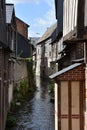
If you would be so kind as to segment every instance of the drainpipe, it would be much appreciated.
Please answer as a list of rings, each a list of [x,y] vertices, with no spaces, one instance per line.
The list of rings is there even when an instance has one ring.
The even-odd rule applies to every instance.
[[[84,41],[84,56],[85,70],[85,86],[84,90],[85,88],[85,93],[84,106],[84,130],[87,130],[87,69],[86,56],[86,43]]]
[[[84,42],[84,62],[86,66],[86,42]]]
[[[17,30],[16,32],[16,59],[17,57]]]

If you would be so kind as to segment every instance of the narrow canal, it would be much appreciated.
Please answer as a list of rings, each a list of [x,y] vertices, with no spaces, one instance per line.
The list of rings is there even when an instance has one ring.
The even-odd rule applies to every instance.
[[[17,122],[18,126],[10,130],[52,130],[56,129],[54,127],[54,104],[50,102],[50,98],[51,98],[48,92],[48,87],[49,83],[45,80],[43,80],[38,77],[36,79],[36,83],[37,89],[35,93],[33,98],[29,101],[27,101],[21,109],[22,110],[20,110],[16,113],[16,117],[18,121]],[[19,129],[18,127],[19,125]]]

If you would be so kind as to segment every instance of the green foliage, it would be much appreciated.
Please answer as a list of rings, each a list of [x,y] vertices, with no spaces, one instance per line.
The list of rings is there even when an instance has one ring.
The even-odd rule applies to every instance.
[[[15,87],[14,94],[14,102],[24,102],[24,100],[28,98],[30,94],[34,92],[35,90],[35,86],[33,86],[34,83],[31,77],[27,79],[23,79],[21,80],[19,85]],[[13,103],[13,107],[14,105],[16,103]],[[30,80],[30,78],[31,78],[31,79]]]
[[[17,83],[14,89],[14,99],[11,104],[10,111],[10,112],[14,112],[20,108],[21,106],[22,108],[22,103],[24,103],[24,101],[28,99],[28,100],[32,98],[35,90],[36,88],[34,80],[33,65],[32,58],[28,58],[26,59],[22,59],[24,60],[28,63],[27,64],[28,78],[26,79],[22,79],[18,85]],[[7,119],[7,123],[6,123],[8,127],[9,128],[15,125],[16,125],[15,118],[16,117],[14,117],[10,114],[8,114]],[[20,103],[20,106],[17,106],[17,103]]]
[[[18,58],[19,56],[20,58],[23,53],[23,50],[21,50],[22,51],[18,54]]]
[[[27,79],[23,79],[20,81],[20,85],[15,87],[15,92],[14,90],[15,94],[15,97],[16,101],[20,101],[20,102],[25,99],[28,93],[28,83]]]
[[[33,66],[32,62],[28,62],[27,65],[28,76],[28,80],[29,88],[33,87],[31,88],[34,89],[35,89],[36,85],[35,87],[34,75]]]
[[[55,82],[51,81],[49,87],[49,91],[52,97],[53,95],[54,97],[54,83]]]
[[[23,79],[19,82],[21,83],[15,87],[14,94],[14,98],[16,102],[21,102],[25,100],[29,95],[32,95],[30,94],[34,92],[36,88],[34,80],[33,66],[32,62],[29,61],[32,61],[32,58],[25,58],[27,59],[23,59],[27,61],[27,65],[28,77],[27,79]]]
[[[13,114],[9,112],[7,116],[6,125],[6,127],[12,127],[16,125],[16,118],[12,115]]]
[[[32,57],[28,57],[30,58],[25,58],[25,61],[28,62],[33,62],[32,59]]]

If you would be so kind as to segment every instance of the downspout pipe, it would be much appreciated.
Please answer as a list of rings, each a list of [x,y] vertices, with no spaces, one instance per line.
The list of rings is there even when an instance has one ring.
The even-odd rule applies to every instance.
[[[87,68],[86,61],[86,42],[84,42],[84,62]]]

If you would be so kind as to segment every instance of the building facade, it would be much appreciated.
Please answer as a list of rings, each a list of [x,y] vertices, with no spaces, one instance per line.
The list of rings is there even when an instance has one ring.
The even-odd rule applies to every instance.
[[[60,52],[59,51],[60,56],[57,61],[58,65],[58,72],[50,76],[55,80],[55,86],[55,130],[64,130],[66,127],[66,130],[87,130],[87,107],[87,99],[85,95],[87,94],[86,90],[87,86],[86,75],[86,54],[87,56],[86,49],[87,49],[86,44],[87,41],[86,34],[87,36],[86,25],[87,20],[86,15],[86,8],[87,4],[86,0],[68,0],[70,1],[64,0],[55,0],[56,13],[56,17],[58,21],[58,26],[59,28],[57,36],[56,41],[58,41],[58,45],[61,38],[59,37],[61,31],[63,35],[62,36],[63,39],[61,43],[62,48]],[[59,6],[63,8],[60,9]],[[60,20],[62,20],[61,22],[60,24]]]
[[[57,67],[56,62],[57,46],[56,41],[54,44],[54,42],[56,31],[57,24],[55,22],[55,24],[51,26],[51,27],[46,30],[46,31],[38,41],[37,44],[37,48],[36,46],[37,50],[36,52],[37,56],[36,71],[36,75],[38,74],[43,77],[47,77],[54,72],[56,72]],[[56,51],[54,50],[56,47]],[[55,68],[56,66],[56,70]]]
[[[5,129],[5,125],[7,113],[8,107],[8,95],[9,79],[9,59],[10,51],[11,51],[8,45],[6,31],[6,12],[5,1],[0,0],[0,130],[4,130]]]
[[[29,25],[20,19],[16,17],[15,16],[16,20],[17,30],[19,34],[20,34],[26,38],[28,38],[28,29]]]
[[[6,25],[7,37],[7,41],[9,45],[11,52],[9,58],[9,82],[8,95],[9,107],[10,105],[10,104],[13,98],[14,83],[14,65],[16,61],[16,41],[17,43],[16,38],[16,27],[15,14],[14,5],[12,4],[6,4]]]

